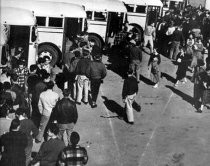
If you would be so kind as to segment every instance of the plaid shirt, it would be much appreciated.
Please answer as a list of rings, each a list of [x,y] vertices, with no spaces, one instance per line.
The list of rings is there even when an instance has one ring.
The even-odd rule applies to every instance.
[[[27,68],[24,67],[23,69],[17,68],[14,69],[14,74],[15,72],[18,76],[18,83],[20,87],[24,87],[25,83],[25,80],[28,75],[29,72]]]
[[[78,145],[76,147],[72,147],[71,145],[63,149],[63,150],[60,155],[58,160],[59,166],[82,166],[86,164],[88,160],[87,152],[85,148]]]

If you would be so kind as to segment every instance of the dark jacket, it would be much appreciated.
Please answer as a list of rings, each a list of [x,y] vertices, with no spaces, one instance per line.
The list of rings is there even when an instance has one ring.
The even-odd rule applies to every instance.
[[[86,73],[91,61],[89,58],[83,58],[79,60],[76,67],[75,74],[78,75],[86,75]]]
[[[57,120],[58,124],[63,124],[76,123],[78,118],[78,114],[76,106],[76,104],[68,98],[64,98],[66,97],[63,98],[57,102],[55,107],[53,111],[51,116],[52,120]]]
[[[172,37],[172,39],[171,40],[176,42],[180,42],[183,43],[185,41],[182,31],[181,31],[177,29],[173,32]]]
[[[131,47],[130,52],[130,58],[131,62],[133,60],[138,60],[142,61],[142,50],[139,48],[135,46],[133,47]]]
[[[101,61],[95,61],[97,60],[91,62],[87,71],[87,77],[91,79],[101,79],[105,78],[105,77],[107,73],[105,66]]]
[[[122,93],[122,98],[125,99],[127,95],[133,95],[133,94],[138,92],[138,83],[135,77],[133,76],[129,76],[128,78],[124,80],[123,88]]]
[[[10,132],[5,134],[1,136],[1,141],[0,139],[1,144],[4,148],[4,153],[3,151],[2,158],[0,164],[2,166],[24,166],[26,163],[25,149],[27,145],[27,138],[25,134],[19,131],[12,131]]]
[[[59,155],[61,151],[65,148],[65,145],[63,141],[57,138],[53,139],[51,139],[47,141],[42,144],[39,151],[37,155],[32,163],[36,163],[36,162],[40,161],[40,166],[55,166]]]

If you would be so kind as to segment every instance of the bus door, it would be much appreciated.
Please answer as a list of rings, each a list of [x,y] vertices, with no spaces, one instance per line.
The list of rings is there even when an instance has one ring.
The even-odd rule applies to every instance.
[[[82,23],[83,19],[81,18],[65,18],[64,28],[63,39],[63,51],[62,51],[63,53],[68,52],[73,40],[77,35],[78,34],[82,31],[83,21]]]
[[[106,35],[106,43],[108,39],[108,37],[112,37],[118,33],[121,29],[124,21],[124,13],[110,12],[109,11],[108,16],[107,28]]]
[[[156,26],[158,19],[158,18],[160,14],[160,6],[148,6],[147,9],[147,15],[146,22],[146,26],[152,23],[153,21],[155,23],[155,27]]]

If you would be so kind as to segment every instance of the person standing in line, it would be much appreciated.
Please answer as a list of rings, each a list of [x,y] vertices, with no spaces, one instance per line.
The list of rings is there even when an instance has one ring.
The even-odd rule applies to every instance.
[[[128,79],[127,77],[124,81],[122,93],[122,97],[124,104],[125,102],[125,107],[128,123],[132,125],[134,124],[134,120],[133,109],[132,105],[135,100],[135,98],[138,92],[138,83],[136,77],[134,75],[134,71],[131,69],[129,69],[128,74]]]
[[[180,81],[184,84],[187,82],[186,75],[187,70],[188,68],[188,64],[190,60],[190,56],[189,58],[188,55],[187,56],[184,50],[184,48],[180,47],[179,50],[180,48],[180,53],[178,54],[177,59],[178,68],[176,74],[177,74],[176,81],[175,85],[173,86],[177,87]]]
[[[48,136],[48,140],[45,142],[43,142],[36,157],[33,159],[32,164],[33,165],[37,165],[38,162],[40,166],[56,166],[57,160],[60,153],[65,147],[65,145],[63,141],[59,139],[58,133],[59,135],[59,129],[56,123],[51,123],[47,132]]]
[[[154,50],[150,57],[148,64],[148,66],[151,65],[151,73],[153,76],[153,82],[156,84],[152,87],[157,88],[160,80],[160,71],[159,66],[161,62],[161,60],[160,55],[157,51],[155,47]]]
[[[87,150],[79,145],[78,144],[80,140],[80,137],[78,133],[76,132],[72,132],[71,137],[70,135],[70,140],[71,144],[70,144],[65,148],[61,151],[61,154],[58,159],[58,166],[82,166],[87,164],[88,159]]]
[[[69,141],[70,136],[73,131],[75,125],[78,119],[78,114],[76,104],[72,101],[71,101],[69,97],[70,97],[70,92],[68,89],[64,89],[63,93],[64,97],[65,98],[63,98],[57,102],[55,107],[52,113],[51,118],[52,116],[52,121],[56,120],[58,124],[59,130],[59,137],[63,139],[64,132],[66,131],[68,140],[68,144],[70,144],[70,139]]]
[[[77,64],[75,72],[76,76],[77,92],[76,103],[79,105],[81,105],[81,101],[83,101],[84,104],[88,104],[88,100],[89,84],[89,80],[86,73],[89,66],[91,62],[89,55],[90,53],[88,49],[83,48],[82,53],[83,51],[83,58],[80,59]],[[83,93],[84,91],[84,95],[83,97]]]
[[[20,121],[17,119],[13,119],[15,120],[12,120],[10,128],[10,132],[9,132],[5,134],[0,137],[1,147],[1,149],[4,148],[4,149],[0,163],[1,166],[25,166],[26,164],[25,148],[27,147],[27,143],[28,144],[26,135],[20,131],[19,132],[20,126]]]
[[[26,166],[28,166],[30,164],[31,160],[31,156],[33,144],[33,138],[35,138],[38,134],[38,129],[34,124],[32,120],[28,119],[27,115],[27,111],[22,108],[18,108],[16,112],[14,113],[16,113],[16,117],[20,120],[20,131],[26,134],[28,142],[28,144],[26,148],[25,147],[26,162]]]
[[[39,129],[39,133],[37,137],[36,136],[36,141],[37,143],[42,141],[43,136],[49,120],[51,115],[52,110],[55,106],[57,102],[59,99],[59,95],[55,92],[52,90],[54,86],[54,83],[51,81],[47,83],[47,90],[41,93],[40,96],[38,104],[38,106],[41,116],[41,120]]]
[[[156,30],[154,26],[155,26],[154,22],[150,23],[152,24],[146,26],[144,33],[144,47],[146,47],[149,42],[150,46],[150,52],[152,53],[153,51],[154,43],[156,36]]]
[[[142,52],[141,48],[140,48],[136,46],[136,42],[133,40],[130,41],[131,44],[129,62],[130,60],[129,68],[130,68],[135,72],[137,81],[139,84],[140,80],[140,66],[142,59]]]
[[[4,134],[8,132],[9,132],[10,124],[11,126],[12,119],[11,119],[8,117],[9,113],[10,110],[5,106],[5,101],[2,99],[0,99],[1,100],[0,103],[1,107],[0,108],[0,137]]]
[[[32,109],[32,119],[34,123],[38,128],[40,124],[40,119],[41,117],[38,107],[39,98],[41,93],[46,90],[47,86],[47,84],[50,80],[50,74],[45,71],[47,70],[41,69],[39,73],[40,73],[41,77],[39,82],[38,80],[38,84],[37,82],[34,87],[34,91],[32,91],[32,103],[31,101]]]
[[[176,60],[177,58],[178,52],[179,54],[179,49],[180,45],[183,45],[184,41],[185,41],[184,36],[182,32],[182,27],[180,26],[178,26],[173,33],[171,39],[172,44],[171,45],[170,52],[170,56],[169,54],[170,59]]]
[[[100,61],[102,61],[102,57],[101,52],[102,51],[98,50],[91,56],[93,56],[93,60],[90,64],[88,69],[87,70],[87,76],[90,80],[90,84],[91,90],[92,100],[91,107],[93,108],[97,107],[96,101],[97,99],[100,87],[101,84],[103,79],[104,79],[107,73],[105,65]]]

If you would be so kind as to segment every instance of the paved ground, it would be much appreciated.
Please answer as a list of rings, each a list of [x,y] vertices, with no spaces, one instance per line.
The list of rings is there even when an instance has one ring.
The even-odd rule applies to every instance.
[[[193,84],[189,81],[185,84],[178,87],[174,88],[173,84],[176,68],[168,59],[162,57],[161,69],[163,74],[160,87],[157,89],[152,88],[149,78],[149,72],[147,65],[149,55],[144,53],[143,57],[142,72],[142,80],[139,86],[139,93],[136,100],[142,107],[141,112],[134,112],[135,118],[135,125],[128,125],[124,120],[120,120],[118,117],[124,106],[122,102],[121,95],[123,80],[115,70],[120,66],[110,64],[110,58],[106,57],[102,60],[113,70],[108,70],[108,74],[101,87],[100,94],[98,100],[98,107],[94,109],[84,105],[78,106],[79,118],[75,130],[79,132],[81,136],[81,144],[87,148],[89,157],[88,166],[210,166],[210,110],[205,109],[202,114],[196,113],[192,105],[192,92]],[[34,151],[38,150],[40,144],[34,144]],[[192,74],[188,73],[189,77]]]

